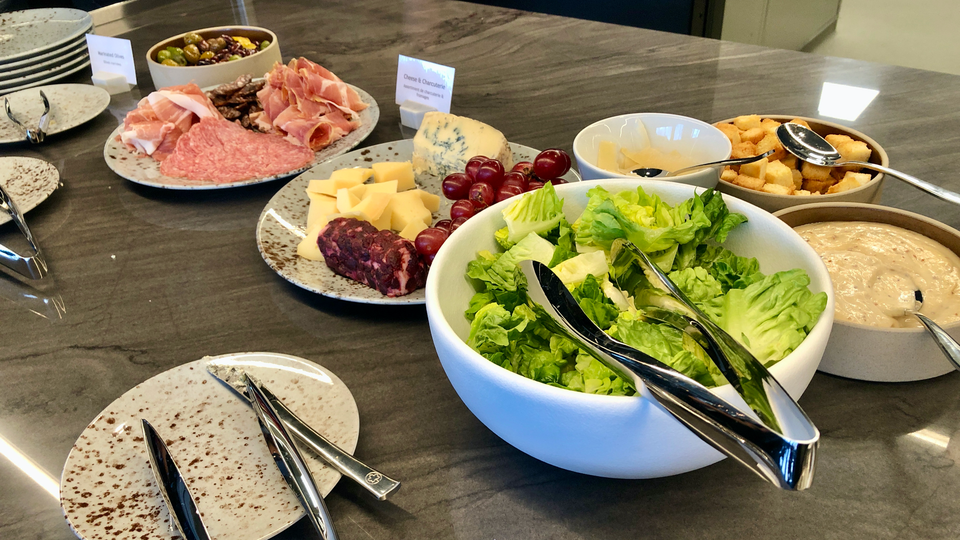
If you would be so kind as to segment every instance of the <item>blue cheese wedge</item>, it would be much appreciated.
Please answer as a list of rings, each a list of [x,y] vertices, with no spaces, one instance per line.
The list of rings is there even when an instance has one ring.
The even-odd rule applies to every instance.
[[[463,172],[467,161],[474,156],[481,155],[500,160],[508,172],[513,166],[512,152],[506,139],[501,132],[486,124],[469,118],[434,111],[426,114],[414,140],[414,147],[412,162],[415,174],[429,174],[442,177],[454,172]]]

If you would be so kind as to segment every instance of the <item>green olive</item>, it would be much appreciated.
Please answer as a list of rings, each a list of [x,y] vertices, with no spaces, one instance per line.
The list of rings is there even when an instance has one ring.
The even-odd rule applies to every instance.
[[[172,54],[169,59],[176,63],[177,65],[182,66],[186,66],[188,63],[186,59],[183,54]]]
[[[194,32],[191,32],[184,35],[184,41],[185,45],[194,45],[198,43],[204,39],[198,34]]]
[[[209,50],[215,53],[221,51],[226,47],[226,41],[222,38],[215,38],[208,40],[209,46]]]
[[[180,65],[170,58],[167,58],[159,62],[163,65],[177,67],[181,66]]]
[[[166,50],[162,50],[157,53],[156,61],[161,63],[165,60],[169,59],[171,57],[171,53]]]
[[[210,51],[206,51],[201,54],[199,58],[201,60],[211,59],[214,58],[215,54],[214,53]]]
[[[266,49],[271,43],[269,40],[265,40],[260,43],[259,49],[262,50]]]
[[[201,54],[198,48],[195,44],[185,45],[183,55],[187,61],[190,65],[194,65],[199,61]]]
[[[171,55],[183,55],[183,50],[182,48],[170,46],[165,49],[171,53]]]
[[[233,54],[227,58],[227,61],[234,61],[239,60],[243,57],[242,56],[235,54]]]

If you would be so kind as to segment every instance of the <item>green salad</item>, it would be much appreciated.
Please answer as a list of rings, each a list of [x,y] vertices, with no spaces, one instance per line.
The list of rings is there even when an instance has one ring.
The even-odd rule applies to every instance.
[[[695,304],[768,366],[787,356],[804,340],[826,306],[827,295],[809,291],[810,279],[802,268],[764,276],[756,259],[739,256],[721,245],[730,231],[747,220],[745,216],[729,211],[718,192],[708,190],[674,207],[640,188],[613,194],[598,186],[588,191],[589,201],[583,213],[571,224],[561,210],[563,205],[550,183],[541,189],[524,194],[502,211],[507,226],[495,233],[499,252],[480,251],[467,267],[467,274],[477,290],[464,314],[472,322],[467,344],[489,360],[513,372],[550,385],[593,394],[634,395],[635,388],[565,336],[551,331],[528,304],[524,277],[517,264],[523,260],[535,260],[550,266],[567,286],[587,316],[612,337],[638,349],[710,388],[727,382],[700,346],[678,329],[644,318],[642,306],[653,305],[665,294],[652,285],[636,262],[625,256],[611,262],[609,250],[616,239],[625,238],[643,250]]]

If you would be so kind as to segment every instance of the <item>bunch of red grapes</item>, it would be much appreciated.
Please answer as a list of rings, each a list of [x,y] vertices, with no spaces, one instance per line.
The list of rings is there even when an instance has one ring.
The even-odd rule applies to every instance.
[[[450,174],[442,181],[442,190],[446,198],[455,201],[450,210],[450,219],[440,219],[432,226],[420,232],[414,242],[418,253],[431,263],[439,249],[450,234],[471,217],[492,204],[543,186],[546,181],[555,184],[567,183],[561,177],[571,169],[571,159],[567,153],[558,149],[548,149],[539,153],[532,162],[526,161],[518,162],[508,173],[499,160],[476,155],[468,161],[464,172]]]

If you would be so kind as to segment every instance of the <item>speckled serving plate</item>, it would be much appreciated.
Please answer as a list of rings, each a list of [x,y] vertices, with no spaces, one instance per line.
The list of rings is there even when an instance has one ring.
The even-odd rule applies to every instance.
[[[7,83],[13,80],[60,66],[63,66],[80,56],[85,56],[88,54],[85,42],[81,42],[64,51],[60,55],[44,60],[39,60],[11,69],[6,66],[0,66],[0,84],[7,85]]]
[[[380,111],[377,103],[371,95],[356,86],[350,85],[370,107],[360,112],[361,126],[329,146],[317,152],[313,161],[302,167],[281,174],[227,183],[200,182],[178,177],[170,177],[160,174],[160,163],[148,156],[140,154],[128,148],[117,139],[123,125],[112,132],[105,143],[104,158],[108,166],[118,175],[133,182],[153,187],[178,190],[207,190],[231,188],[262,183],[288,177],[305,171],[331,158],[344,154],[358,145],[373,131],[379,119]],[[206,92],[212,88],[203,88]]]
[[[270,267],[285,279],[302,288],[329,297],[361,303],[390,305],[425,304],[424,288],[400,297],[390,298],[370,287],[336,274],[321,261],[311,261],[297,255],[297,246],[305,235],[309,198],[305,191],[310,180],[328,178],[335,169],[357,167],[369,167],[373,162],[388,161],[407,161],[412,158],[413,148],[412,138],[373,146],[345,154],[313,168],[289,182],[274,195],[261,213],[257,228],[257,242],[261,255]],[[420,188],[441,196],[441,205],[433,220],[449,218],[449,210],[453,203],[442,195],[442,178],[432,175],[418,175],[415,180]],[[531,161],[540,151],[526,146],[510,143],[514,161]],[[572,170],[563,177],[569,181],[580,181],[578,174]]]
[[[44,78],[39,79],[17,86],[0,89],[0,95],[8,94],[10,93],[51,83],[69,76],[88,67],[91,64],[89,56],[84,56],[82,62],[69,69],[61,71],[57,71]]]
[[[289,490],[266,447],[255,413],[249,405],[206,371],[205,364],[214,358],[234,364],[256,376],[303,420],[350,454],[355,450],[359,432],[359,418],[356,404],[348,388],[330,371],[302,358],[272,353],[241,353],[201,359],[166,371],[134,387],[105,408],[83,431],[67,458],[60,484],[62,509],[71,528],[83,540],[134,538],[142,540],[166,540],[180,537],[170,527],[169,515],[150,470],[138,419],[150,420],[167,444],[196,500],[211,537],[235,540],[260,540],[272,537],[298,520],[304,514],[293,492]],[[341,474],[326,466],[309,452],[302,453],[324,497],[336,486]]]
[[[0,183],[13,200],[20,212],[25,213],[34,208],[52,194],[58,186],[60,177],[57,169],[54,165],[42,160],[28,157],[14,156],[0,157]],[[0,212],[0,225],[9,222],[12,218],[5,212]]]
[[[0,40],[0,64],[8,63],[38,55],[57,48],[90,31],[93,25],[92,17],[84,11],[67,8],[46,8],[17,11],[0,14],[0,26],[3,30]]]
[[[84,34],[77,38],[68,42],[56,49],[13,62],[0,63],[0,74],[7,74],[12,71],[20,69],[23,67],[32,65],[36,63],[44,63],[51,60],[60,58],[70,56],[73,50],[82,47],[86,48],[86,39]]]
[[[18,119],[27,126],[36,126],[43,112],[43,104],[39,94],[41,89],[49,100],[51,108],[48,118],[49,122],[46,132],[48,136],[56,134],[78,126],[93,119],[107,108],[111,99],[107,90],[90,85],[80,84],[58,84],[23,90],[5,96],[9,101],[12,110]],[[21,129],[6,117],[6,114],[0,114],[0,144],[21,142],[27,139]]]

